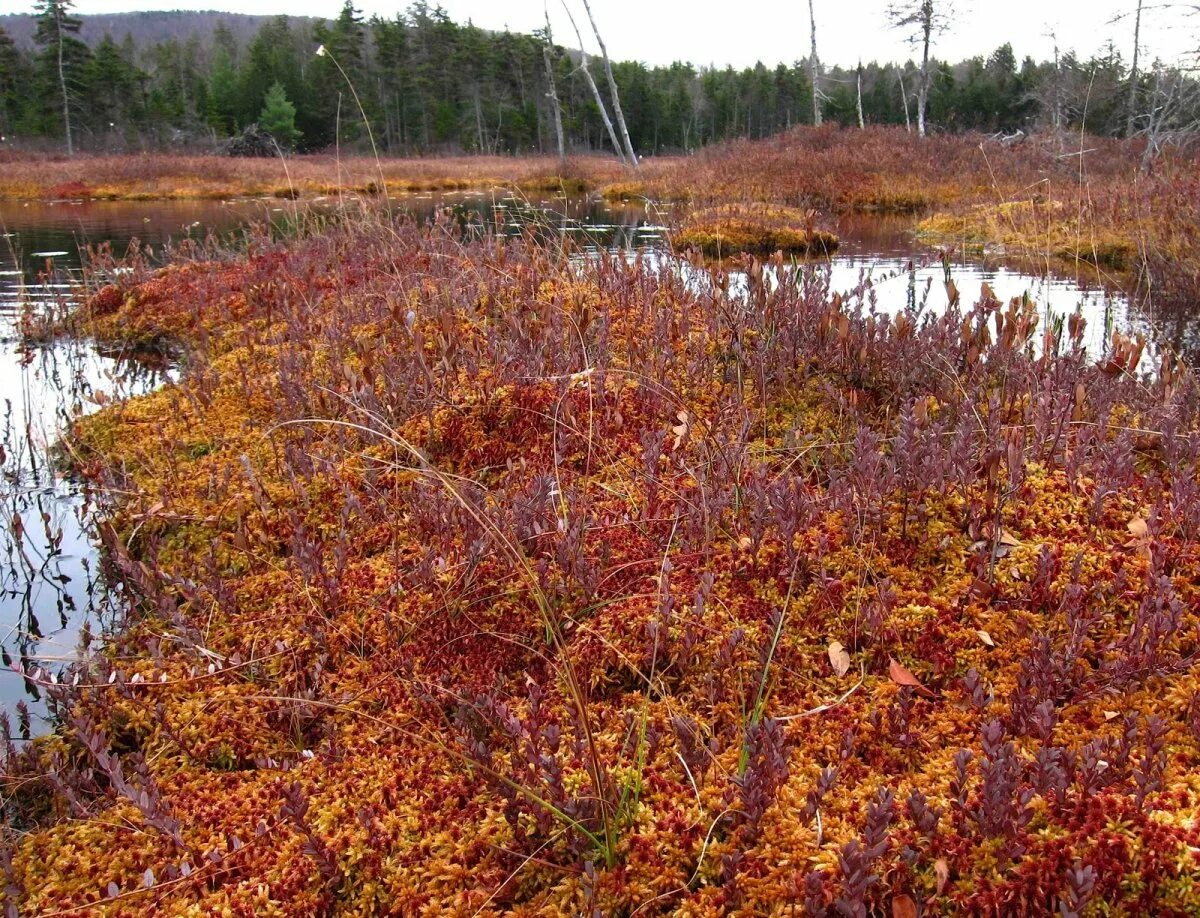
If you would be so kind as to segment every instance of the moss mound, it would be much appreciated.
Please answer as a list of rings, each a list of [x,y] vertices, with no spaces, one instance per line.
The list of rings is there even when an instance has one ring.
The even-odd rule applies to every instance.
[[[839,241],[835,234],[814,228],[814,212],[794,208],[761,204],[749,205],[728,205],[700,210],[690,215],[673,239],[673,245],[679,250],[696,249],[713,258],[741,253],[768,254],[779,251],[789,254],[808,254],[825,255],[837,250]]]

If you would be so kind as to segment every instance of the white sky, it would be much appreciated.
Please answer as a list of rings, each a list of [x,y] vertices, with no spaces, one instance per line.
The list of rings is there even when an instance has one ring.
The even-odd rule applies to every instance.
[[[721,0],[592,0],[593,11],[613,59],[636,59],[655,65],[683,59],[698,65],[747,66],[759,60],[770,66],[806,56],[809,45],[808,4],[802,0]],[[1111,18],[1134,9],[1137,0],[958,0],[954,29],[941,37],[935,49],[940,58],[953,61],[986,54],[1005,41],[1011,42],[1019,60],[1027,55],[1047,60],[1052,54],[1051,30],[1057,33],[1059,46],[1086,57],[1112,39],[1128,60],[1132,45],[1132,20],[1112,25]],[[887,25],[884,13],[889,0],[815,0],[820,57],[827,63],[853,64],[858,60],[902,60],[912,55],[901,34]],[[244,13],[336,16],[342,0],[206,0],[185,6],[161,0],[77,0],[78,14],[173,8],[213,9]],[[471,20],[480,27],[528,32],[543,24],[544,0],[441,0],[441,5],[455,21]],[[1200,16],[1167,9],[1148,9],[1143,18],[1142,54],[1172,60],[1200,49]],[[550,14],[557,44],[576,45],[560,0],[550,0]],[[364,13],[390,17],[407,7],[408,0],[355,0]],[[580,0],[568,0],[582,29],[587,30]],[[30,6],[23,0],[0,0],[0,9],[10,5]],[[1151,0],[1146,7],[1162,7],[1160,0]]]

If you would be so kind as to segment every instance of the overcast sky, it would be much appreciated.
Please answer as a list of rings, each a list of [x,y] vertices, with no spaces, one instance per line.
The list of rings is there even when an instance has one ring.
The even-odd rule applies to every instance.
[[[722,0],[591,0],[598,23],[613,58],[663,64],[682,59],[698,65],[747,66],[760,60],[767,64],[790,63],[807,54],[809,43],[808,9],[805,0]],[[1087,56],[1112,40],[1127,57],[1132,49],[1132,20],[1113,24],[1111,19],[1134,8],[1136,0],[958,0],[954,29],[940,38],[935,52],[944,59],[955,60],[986,54],[1007,40],[1020,57],[1051,58],[1055,32],[1060,47]],[[912,54],[901,34],[886,25],[887,0],[815,0],[820,58],[827,62],[851,65],[858,60],[900,60]],[[152,0],[77,0],[78,14],[173,8],[212,9],[249,13],[335,16],[342,0],[204,0],[187,6]],[[544,0],[441,0],[450,17],[491,29],[533,30],[543,23]],[[1180,12],[1155,9],[1143,15],[1142,53],[1174,60],[1200,47],[1200,16],[1188,17]],[[559,0],[551,0],[550,13],[557,43],[577,45]],[[356,0],[365,15],[393,16],[407,6],[407,1]],[[583,29],[581,0],[569,0]],[[0,6],[16,9],[21,0],[0,0]],[[1164,5],[1154,0],[1147,7]]]

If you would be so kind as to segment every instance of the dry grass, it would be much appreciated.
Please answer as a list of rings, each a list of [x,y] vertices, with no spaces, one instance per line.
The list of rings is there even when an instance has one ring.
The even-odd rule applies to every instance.
[[[367,157],[301,156],[285,159],[238,159],[216,156],[182,156],[155,154],[135,156],[97,156],[50,158],[13,155],[0,160],[0,198],[24,200],[79,198],[132,200],[266,196],[319,195],[346,191],[378,193],[381,175],[388,191],[399,192],[450,190],[507,186],[525,189],[578,193],[618,178],[623,172],[618,164],[597,158],[579,158],[561,164],[553,157],[459,157],[377,160]]]

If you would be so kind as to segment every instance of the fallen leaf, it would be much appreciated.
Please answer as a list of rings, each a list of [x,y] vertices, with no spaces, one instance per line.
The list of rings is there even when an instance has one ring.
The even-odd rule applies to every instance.
[[[850,658],[849,654],[841,642],[835,640],[830,643],[828,647],[828,657],[835,674],[839,677],[844,676],[850,667]]]
[[[678,450],[682,442],[685,438],[689,430],[689,422],[688,413],[681,409],[676,416],[680,423],[672,427],[672,431],[675,435],[673,446],[673,451]]]
[[[920,683],[910,671],[893,658],[889,665],[889,676],[892,681],[899,685],[912,687],[920,694],[928,698],[935,697],[933,692]]]
[[[949,875],[949,866],[947,862],[944,858],[939,858],[934,862],[934,867],[936,878],[936,891],[938,895],[942,894],[948,881]]]
[[[1120,716],[1118,711],[1105,710],[1103,713],[1106,721],[1110,721]]]
[[[742,535],[739,539],[738,544],[741,551],[748,551],[752,546],[752,541],[749,536]]]
[[[983,644],[990,648],[996,646],[994,641],[988,631],[980,629],[975,632]]]
[[[1125,543],[1124,547],[1135,550],[1139,555],[1149,558],[1151,554],[1151,540],[1146,520],[1140,516],[1135,516],[1126,526],[1132,538]]]
[[[978,539],[971,544],[971,551],[982,551],[990,547],[994,558],[998,560],[1007,557],[1013,548],[1023,544],[1020,540],[1007,531],[1002,529],[998,538],[994,540],[983,538]]]
[[[893,918],[917,918],[917,910],[915,901],[906,894],[902,894],[893,898],[892,903],[892,912]]]

